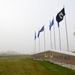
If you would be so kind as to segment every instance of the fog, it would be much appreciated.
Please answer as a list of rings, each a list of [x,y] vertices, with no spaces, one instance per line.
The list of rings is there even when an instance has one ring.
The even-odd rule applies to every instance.
[[[56,16],[59,11],[63,8],[64,5],[65,7],[66,19],[68,34],[69,50],[70,51],[75,51],[75,35],[74,37],[73,32],[75,32],[75,28],[74,30],[75,24],[75,0],[0,0],[0,52],[4,52],[4,53],[8,51],[16,51],[14,52],[29,54],[34,53],[35,49],[35,44],[34,35],[35,31],[37,35],[39,30],[44,24],[45,28],[45,45],[46,49],[45,50],[49,50],[51,49],[50,44],[50,35],[49,26],[50,20],[52,20],[54,16],[55,25],[54,23],[55,29],[56,46],[56,50],[60,50],[59,47],[59,31],[58,33],[59,28],[57,27]],[[66,51],[67,51],[66,39],[65,24],[65,19],[63,19],[63,20],[60,24],[61,41],[61,50]],[[40,35],[40,51],[44,51],[44,33],[42,32]],[[39,38],[36,38],[36,52],[39,52]],[[53,26],[52,29],[52,49],[54,49],[54,45]]]

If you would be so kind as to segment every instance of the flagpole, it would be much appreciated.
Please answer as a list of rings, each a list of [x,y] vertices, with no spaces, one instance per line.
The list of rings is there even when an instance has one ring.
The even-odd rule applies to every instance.
[[[36,51],[36,40],[34,40],[34,46],[35,44],[34,53],[35,55]]]
[[[60,52],[61,50],[61,41],[60,30],[60,26],[59,29],[59,40]]]
[[[58,21],[60,20],[56,19],[58,23],[58,25],[59,31],[58,29],[59,35],[59,42],[60,52],[61,50],[61,42],[60,31],[59,22]]]
[[[56,49],[56,44],[55,33],[55,25],[54,28],[54,41],[55,51]],[[54,18],[53,17],[53,19],[54,19]]]
[[[51,33],[51,29],[50,32],[50,36],[51,48],[52,50],[52,42]]]
[[[38,37],[39,37],[39,52],[40,52],[40,37],[39,36],[40,35],[40,32],[44,31],[44,26],[39,30]],[[44,43],[45,43],[45,40]],[[45,35],[44,35],[45,36]],[[44,37],[45,38],[45,37]]]
[[[39,38],[39,53],[40,51],[40,36]]]
[[[40,35],[39,37],[40,33],[38,30],[38,34],[37,37],[39,38],[38,41],[39,39],[38,43],[38,47],[39,51],[37,52],[40,52]]]
[[[34,40],[34,52],[33,52],[35,55],[36,51],[36,33],[35,31]]]
[[[50,31],[50,40],[51,50],[52,48],[52,43],[51,32],[51,28]],[[51,21],[50,22],[51,24]]]
[[[44,26],[44,52],[45,50],[45,24]]]
[[[66,34],[67,46],[68,51],[69,51],[69,47],[68,38],[67,26],[65,13],[65,8],[63,6],[63,9],[57,14],[56,19],[58,23],[62,21],[64,16],[65,16],[65,26]],[[60,50],[61,48],[61,39],[60,41]],[[60,29],[59,30],[60,32]],[[59,34],[60,34],[60,33],[59,32]]]
[[[68,36],[67,25],[66,18],[66,14],[65,16],[65,25],[66,35],[67,45],[67,49],[69,53],[69,43]],[[64,10],[65,13],[65,6],[63,6]]]
[[[66,35],[67,45],[67,49],[69,53],[69,47],[68,36],[67,25],[66,18],[66,14],[65,16],[65,25]]]

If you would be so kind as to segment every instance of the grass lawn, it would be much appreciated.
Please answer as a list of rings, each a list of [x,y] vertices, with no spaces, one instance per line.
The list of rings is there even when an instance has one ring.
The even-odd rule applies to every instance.
[[[75,71],[70,69],[59,66],[52,63],[46,61],[36,60],[30,59],[29,56],[25,55],[18,55],[12,56],[14,55],[10,56],[0,56],[0,75],[75,75]]]

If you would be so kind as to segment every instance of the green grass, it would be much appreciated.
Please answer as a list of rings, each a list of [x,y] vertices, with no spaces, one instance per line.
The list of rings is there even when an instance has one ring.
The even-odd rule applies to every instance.
[[[29,59],[31,58],[27,55],[13,55],[15,56],[12,55],[10,56],[0,56],[0,75],[63,75],[61,74],[66,75],[75,75],[75,71],[70,69],[59,66],[52,63],[45,61],[37,60]]]

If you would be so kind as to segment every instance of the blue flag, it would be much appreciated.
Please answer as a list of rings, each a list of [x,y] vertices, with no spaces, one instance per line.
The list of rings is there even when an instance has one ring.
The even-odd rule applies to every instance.
[[[51,30],[51,28],[54,24],[54,19],[53,19],[49,26],[49,30]]]
[[[44,31],[44,26],[40,29],[39,33],[40,32]]]
[[[39,31],[37,37],[39,37],[41,31],[42,33],[44,30],[44,25]]]

